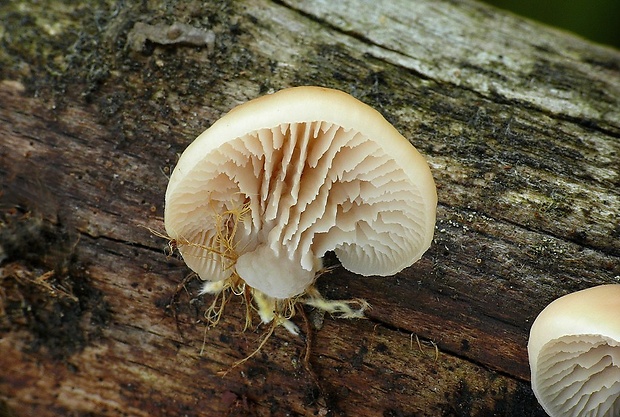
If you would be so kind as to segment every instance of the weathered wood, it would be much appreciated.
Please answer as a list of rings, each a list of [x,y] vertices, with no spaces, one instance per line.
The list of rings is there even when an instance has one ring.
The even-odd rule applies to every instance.
[[[22,2],[0,5],[0,258],[0,414],[24,416],[87,415],[350,415],[369,416],[544,415],[529,390],[526,345],[530,323],[549,301],[570,291],[620,280],[620,53],[472,2],[254,1],[171,4],[154,0],[148,7],[131,3],[62,5]],[[201,317],[211,299],[197,296],[197,281],[183,282],[189,271],[180,260],[165,255],[166,242],[147,229],[162,230],[163,196],[174,161],[193,138],[234,105],[274,90],[300,84],[324,85],[347,91],[381,111],[429,160],[439,191],[437,232],[433,246],[420,262],[392,278],[359,278],[340,268],[319,279],[319,287],[328,298],[364,298],[372,304],[367,320],[345,321],[306,312],[316,328],[295,317],[305,336],[297,338],[278,328],[259,354],[222,377],[218,373],[255,351],[266,331],[263,327],[243,332],[244,306],[234,299],[217,327],[207,329]],[[203,30],[193,39],[202,46],[162,42],[152,32],[139,47],[127,39],[138,22],[151,25],[189,24]]]

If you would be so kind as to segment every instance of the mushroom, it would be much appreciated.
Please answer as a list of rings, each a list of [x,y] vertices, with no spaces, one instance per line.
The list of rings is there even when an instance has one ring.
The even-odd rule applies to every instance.
[[[250,101],[233,109],[194,140],[182,154],[170,178],[165,201],[165,229],[174,241],[187,265],[205,282],[202,293],[219,293],[227,288],[254,300],[264,323],[292,312],[289,301],[304,296],[309,302],[345,316],[357,316],[360,312],[349,309],[345,303],[325,304],[312,285],[322,268],[322,256],[333,249],[344,268],[362,275],[392,275],[416,262],[429,247],[433,236],[437,201],[435,184],[425,158],[375,110],[343,92],[319,87],[295,87]]]
[[[550,416],[571,416],[610,417],[620,415],[620,284],[609,284],[595,287],[566,295],[554,301],[542,311],[533,323],[528,344],[528,352],[531,371],[532,388],[539,402]]]

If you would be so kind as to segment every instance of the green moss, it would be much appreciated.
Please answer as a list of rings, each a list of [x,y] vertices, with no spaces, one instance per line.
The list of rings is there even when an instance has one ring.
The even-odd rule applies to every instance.
[[[0,14],[4,17],[0,27],[0,68],[0,78],[20,80],[31,93],[39,95],[51,91],[58,93],[66,93],[67,83],[63,81],[68,74],[84,61],[79,58],[85,54],[91,55],[93,51],[86,51],[96,46],[95,38],[99,31],[98,25],[113,3],[99,2],[95,4],[82,2],[65,3],[61,2],[43,2],[14,1],[3,3],[0,7]]]

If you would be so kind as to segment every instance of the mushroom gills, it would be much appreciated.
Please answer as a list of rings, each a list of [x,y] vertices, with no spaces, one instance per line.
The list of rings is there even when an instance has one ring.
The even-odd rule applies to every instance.
[[[620,417],[620,284],[609,284],[594,287],[568,294],[553,301],[538,315],[531,328],[528,343],[528,355],[530,364],[532,389],[542,407],[551,417]]]
[[[578,337],[574,336],[567,336],[554,340],[543,347],[538,358],[537,386],[540,398],[553,398],[553,402],[548,402],[546,406],[554,416],[620,416],[620,342],[595,335],[590,336],[584,335]]]
[[[293,303],[300,301],[344,317],[360,317],[368,305],[364,300],[329,301],[320,296],[312,284],[323,271],[321,257],[333,249],[346,269],[364,275],[392,275],[417,261],[429,247],[433,236],[437,198],[434,182],[426,161],[378,112],[343,92],[315,87],[297,87],[251,101],[235,108],[205,131],[185,150],[173,172],[166,192],[165,223],[168,234],[173,239],[188,266],[205,282],[202,293],[222,294],[229,290],[245,297],[247,309],[252,298],[263,323],[273,321],[295,330],[289,319],[294,312]]]

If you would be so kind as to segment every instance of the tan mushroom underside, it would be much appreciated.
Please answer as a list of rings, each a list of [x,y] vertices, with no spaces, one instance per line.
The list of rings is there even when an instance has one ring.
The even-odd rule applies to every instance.
[[[533,391],[546,412],[553,417],[580,417],[584,416],[613,417],[620,416],[620,285],[603,285],[567,295],[556,300],[543,310],[533,324],[528,345]]]
[[[435,186],[426,161],[378,112],[341,91],[313,87],[299,87],[289,89],[251,101],[235,108],[197,138],[183,153],[171,177],[166,194],[165,223],[167,234],[176,240],[185,261],[203,280],[216,281],[231,277],[234,269],[248,285],[276,298],[288,298],[302,293],[312,283],[321,263],[320,259],[328,250],[334,250],[344,267],[361,275],[391,275],[416,262],[428,248],[433,236],[436,206]]]

